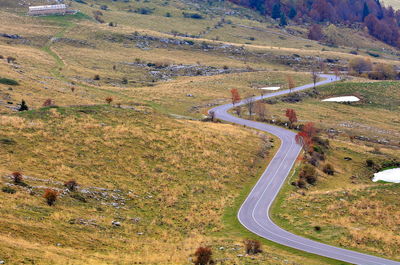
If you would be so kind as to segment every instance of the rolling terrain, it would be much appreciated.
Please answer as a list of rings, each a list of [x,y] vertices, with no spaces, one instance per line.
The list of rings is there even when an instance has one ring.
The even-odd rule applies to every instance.
[[[65,1],[79,13],[69,16],[26,17],[27,5],[24,1],[0,1],[0,173],[1,229],[0,258],[6,264],[36,263],[40,264],[192,264],[198,246],[211,246],[216,264],[343,264],[337,261],[278,245],[249,232],[236,220],[237,211],[280,146],[279,138],[248,128],[220,122],[209,122],[208,109],[231,102],[231,88],[237,88],[242,98],[258,95],[260,87],[275,86],[287,89],[289,75],[297,87],[312,82],[310,68],[323,62],[327,71],[337,69],[346,70],[349,59],[368,58],[373,64],[382,63],[397,66],[399,51],[358,29],[337,26],[323,29],[335,46],[307,39],[307,27],[291,24],[282,29],[275,21],[249,9],[224,1],[86,1]],[[302,95],[298,103],[289,103],[278,98],[266,103],[267,118],[285,120],[285,109],[296,109],[300,123],[313,122],[323,131],[321,138],[330,138],[326,131],[333,128],[341,133],[331,142],[326,158],[335,168],[335,176],[327,176],[318,168],[318,183],[302,189],[292,186],[303,163],[299,160],[271,212],[274,221],[289,231],[321,242],[393,259],[399,259],[397,221],[398,203],[398,185],[370,182],[374,169],[365,167],[365,160],[372,159],[377,164],[398,158],[398,81],[375,81],[354,77],[318,88],[319,95]],[[323,98],[350,94],[363,99],[357,104],[320,103]],[[263,252],[256,255],[246,255],[243,242],[247,237],[261,241]],[[45,188],[56,189],[60,194],[54,206],[48,206],[43,196]],[[15,184],[9,175],[18,170],[24,175],[23,185]],[[77,191],[68,192],[63,184],[74,179],[79,185]],[[17,112],[23,99],[30,111]],[[243,106],[242,118],[257,119],[249,116]],[[48,1],[31,1],[32,4],[44,4]],[[314,226],[320,226],[322,231],[315,231]]]

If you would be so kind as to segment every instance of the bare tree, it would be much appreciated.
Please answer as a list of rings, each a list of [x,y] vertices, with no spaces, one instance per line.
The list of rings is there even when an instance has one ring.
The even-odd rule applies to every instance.
[[[290,75],[288,75],[286,76],[288,85],[288,87],[291,94],[293,88],[295,88],[295,83],[292,76]]]
[[[361,75],[361,74],[370,72],[372,69],[372,64],[370,60],[369,59],[357,58],[354,58],[349,61],[349,66],[348,66],[350,73],[356,74],[357,75]]]
[[[314,86],[314,90],[316,88],[316,84],[318,77],[318,71],[316,67],[314,65],[311,70],[311,75],[313,82]]]
[[[248,111],[250,118],[251,118],[254,112],[255,105],[255,101],[253,97],[248,97],[250,98],[245,99],[245,104],[248,110]]]
[[[262,88],[258,89],[260,90],[260,95],[263,99],[264,96],[264,92],[265,93],[264,89],[260,89]]]
[[[215,111],[210,111],[209,113],[209,117],[210,121],[214,122],[215,120]]]
[[[340,72],[338,68],[336,66],[333,71],[335,75],[336,79],[339,79],[340,75]]]
[[[236,115],[240,117],[241,115],[241,107],[239,106],[235,107],[233,110],[235,111]]]
[[[265,105],[265,103],[261,101],[257,101],[255,104],[254,110],[260,120],[263,121],[265,120],[265,118],[267,111]]]

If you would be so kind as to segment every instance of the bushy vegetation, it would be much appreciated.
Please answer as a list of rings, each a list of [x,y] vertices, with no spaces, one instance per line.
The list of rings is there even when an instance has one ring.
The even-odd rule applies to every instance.
[[[21,172],[13,172],[11,175],[11,177],[14,183],[18,185],[19,184],[23,183],[23,176]]]
[[[11,194],[15,194],[16,192],[16,190],[10,187],[6,186],[1,188],[2,192]]]
[[[332,165],[328,163],[329,164],[325,164],[323,168],[323,172],[329,175],[334,175],[334,169]]]
[[[391,65],[380,63],[373,65],[369,59],[359,58],[355,58],[349,61],[349,72],[353,75],[365,77],[376,80],[393,80],[398,78],[398,75],[395,70],[393,66]]]
[[[182,13],[185,18],[199,19],[203,19],[203,16],[201,14],[197,13],[190,13],[184,12]]]
[[[400,12],[395,12],[393,8],[389,6],[387,7],[382,5],[379,0],[375,1],[363,0],[356,2],[348,0],[344,1],[338,0],[315,0],[309,1],[305,0],[301,0],[293,2],[279,1],[252,1],[248,0],[244,1],[230,0],[231,2],[258,10],[261,14],[271,16],[274,20],[283,16],[291,18],[293,22],[301,24],[311,21],[317,23],[329,22],[335,24],[341,24],[350,25],[356,23],[364,25],[368,28],[369,33],[380,40],[398,48],[400,44],[399,21],[400,23]],[[319,26],[315,25],[310,30],[309,39],[319,40],[323,37]]]
[[[15,80],[7,78],[0,78],[0,84],[10,85],[15,86],[15,85],[19,85],[19,82]]]
[[[43,196],[45,198],[46,202],[49,206],[53,206],[57,200],[58,196],[59,195],[57,191],[50,189],[46,189]]]
[[[207,247],[200,247],[196,250],[195,255],[194,265],[205,265],[214,264],[214,262],[212,259],[212,252],[211,248]]]
[[[245,242],[244,243],[246,254],[252,255],[257,254],[262,252],[261,247],[261,243],[257,240],[251,239],[247,239],[243,241]]]
[[[78,183],[74,180],[70,180],[65,183],[64,184],[65,187],[70,191],[76,191],[77,187],[78,187]]]

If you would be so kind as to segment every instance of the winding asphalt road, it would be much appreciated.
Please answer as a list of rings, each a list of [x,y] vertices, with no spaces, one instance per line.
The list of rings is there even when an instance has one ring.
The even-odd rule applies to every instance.
[[[262,237],[280,244],[307,252],[354,264],[369,265],[400,265],[400,262],[390,260],[349,250],[336,247],[314,241],[291,233],[277,226],[271,219],[269,214],[271,206],[290,172],[301,150],[301,146],[295,142],[295,133],[286,129],[258,122],[242,119],[228,114],[228,110],[232,108],[233,104],[226,104],[209,110],[214,112],[216,118],[229,122],[246,126],[270,133],[280,138],[281,145],[278,151],[242,205],[238,213],[238,218],[242,225],[252,232]],[[281,91],[254,97],[255,101],[265,98],[269,98],[289,93],[289,89]],[[317,86],[330,83],[338,80],[335,76],[329,75],[320,75],[324,80],[317,83]],[[291,91],[298,91],[312,88],[314,84],[308,84],[294,89]],[[246,104],[245,99],[234,106]]]

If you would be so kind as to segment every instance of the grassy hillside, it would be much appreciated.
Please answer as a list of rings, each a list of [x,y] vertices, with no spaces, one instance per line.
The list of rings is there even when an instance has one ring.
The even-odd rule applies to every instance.
[[[16,194],[1,193],[2,231],[1,258],[6,259],[8,264],[17,264],[31,260],[41,264],[89,263],[128,264],[134,262],[183,263],[198,244],[232,244],[232,239],[214,239],[212,233],[225,229],[221,219],[224,207],[231,205],[242,185],[250,180],[258,172],[261,158],[257,158],[260,140],[256,134],[233,126],[207,123],[174,120],[143,110],[127,110],[104,106],[105,107],[53,108],[30,112],[15,116],[1,116],[2,155],[0,169],[1,175],[5,176],[13,170],[20,170],[27,176],[25,182],[30,188],[15,186]],[[62,189],[62,183],[73,178],[81,185],[78,192],[63,194],[54,207],[46,206],[42,196],[44,187]],[[2,186],[11,185],[8,177],[2,177]],[[121,222],[121,227],[113,227],[112,220]]]
[[[312,81],[308,69],[318,61],[324,61],[332,69],[337,66],[343,67],[357,53],[376,62],[398,65],[397,51],[359,31],[339,28],[339,35],[331,33],[338,42],[336,46],[328,46],[306,39],[307,30],[303,27],[278,28],[275,22],[261,17],[253,11],[224,2],[160,1],[99,1],[85,0],[86,4],[71,1],[71,7],[81,11],[73,16],[26,17],[27,4],[16,1],[0,1],[1,32],[15,37],[0,36],[0,185],[7,192],[0,192],[1,231],[0,258],[8,264],[34,263],[43,264],[191,264],[195,248],[210,244],[217,262],[228,264],[340,264],[334,261],[296,251],[262,240],[264,252],[255,256],[244,256],[243,238],[258,238],[245,230],[236,220],[237,209],[279,145],[276,139],[260,137],[260,133],[236,126],[199,121],[210,107],[230,101],[230,89],[237,88],[242,97],[258,94],[261,86],[287,86],[287,76],[291,75],[298,86]],[[321,127],[328,128],[352,120],[355,133],[375,132],[379,138],[397,139],[394,133],[398,120],[397,98],[393,95],[390,101],[380,98],[376,90],[388,95],[397,90],[397,83],[346,83],[322,88],[320,98],[306,98],[299,104],[275,104],[268,107],[269,114],[283,118],[284,108],[293,106],[302,120],[322,120]],[[363,105],[320,105],[320,99],[333,94],[361,92]],[[62,191],[64,182],[74,178],[80,185],[77,192],[63,192],[53,207],[47,206],[42,197],[45,187]],[[12,171],[23,171],[26,186],[15,185],[8,176]],[[336,184],[322,179],[314,192],[322,186],[331,191]],[[23,113],[15,112],[24,99],[31,110]],[[382,157],[398,154],[390,149],[382,148]],[[57,107],[41,107],[49,98]],[[370,186],[366,174],[361,184]],[[353,113],[361,110],[366,114],[354,117]],[[301,216],[288,202],[288,209]],[[343,238],[346,245],[352,247],[350,239]],[[373,149],[373,145],[365,148],[365,155]],[[113,100],[110,105],[105,105],[106,97]],[[32,4],[42,4],[48,1],[31,1]],[[336,217],[332,216],[326,219],[327,224]],[[343,166],[338,157],[336,167]],[[339,140],[334,146],[341,149]],[[358,124],[368,124],[368,129]],[[350,176],[340,175],[342,180]],[[17,192],[11,195],[9,188]],[[332,241],[327,237],[320,240]]]
[[[262,141],[258,133],[230,125],[170,119],[146,109],[123,109],[107,106],[96,107],[46,108],[17,115],[1,115],[0,120],[0,141],[2,149],[0,164],[1,186],[16,190],[15,195],[0,191],[1,207],[1,258],[9,264],[32,262],[40,264],[131,264],[135,262],[150,264],[186,264],[196,248],[201,245],[211,245],[216,260],[225,259],[235,263],[298,264],[296,263],[321,264],[311,257],[296,256],[284,249],[264,245],[264,252],[254,260],[237,256],[243,253],[242,239],[251,235],[238,226],[232,227],[233,219],[223,219],[226,209],[231,207],[236,213],[237,198],[244,186],[250,187],[273,152],[270,141]],[[61,194],[54,207],[47,206],[42,196],[45,188],[60,190]],[[14,185],[7,175],[15,169],[24,172],[24,185]],[[63,192],[63,183],[72,179],[78,181],[79,187],[75,192]],[[262,146],[268,146],[261,153]]]

